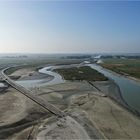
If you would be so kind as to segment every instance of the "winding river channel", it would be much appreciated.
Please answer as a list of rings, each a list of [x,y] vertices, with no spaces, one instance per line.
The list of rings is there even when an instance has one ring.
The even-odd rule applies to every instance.
[[[119,87],[120,88],[123,99],[127,102],[127,104],[135,110],[138,110],[136,111],[140,112],[140,85],[139,83],[134,81],[134,80],[129,79],[114,72],[111,72],[111,71],[101,67],[101,66],[94,64],[90,64],[87,66],[89,66],[94,69],[103,74],[110,79],[114,80],[115,82]]]
[[[46,74],[47,77],[45,79],[41,79],[27,80],[22,80],[16,81],[17,83],[25,87],[26,88],[32,89],[30,88],[32,88],[45,86],[58,84],[66,82],[65,81],[62,77],[62,76],[57,73],[52,71],[52,70],[60,67],[62,66],[49,66],[47,67],[46,67],[39,69],[39,73]],[[53,77],[50,77],[51,76]]]
[[[101,67],[101,66],[94,64],[89,64],[87,65],[94,69],[105,75],[107,77],[115,82],[119,87],[123,98],[131,108],[140,112],[140,85],[139,83],[129,79],[116,73]],[[51,85],[62,83],[66,82],[65,81],[62,77],[61,75],[57,74],[57,73],[52,71],[53,69],[65,67],[71,67],[76,65],[63,66],[65,65],[61,66],[53,66],[45,67],[39,70],[39,72],[44,74],[48,75],[48,78],[44,79],[34,80],[29,80],[17,81],[18,83],[27,88],[38,87],[42,86]],[[49,78],[51,74],[52,78],[50,80]]]

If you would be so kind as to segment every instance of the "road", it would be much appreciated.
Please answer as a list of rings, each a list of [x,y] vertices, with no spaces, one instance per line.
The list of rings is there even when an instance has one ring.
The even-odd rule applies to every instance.
[[[66,114],[56,107],[48,102],[48,101],[45,100],[45,101],[41,98],[37,97],[33,92],[28,89],[27,89],[22,86],[18,84],[7,76],[5,73],[5,71],[9,69],[11,67],[7,67],[9,68],[6,68],[0,71],[1,78],[7,83],[14,88],[30,99],[45,109],[54,114],[60,117],[62,117],[66,116]]]

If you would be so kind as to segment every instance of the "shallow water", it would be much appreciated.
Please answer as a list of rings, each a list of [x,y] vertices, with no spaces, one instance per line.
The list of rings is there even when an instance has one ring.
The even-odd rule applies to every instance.
[[[94,64],[89,64],[90,67],[98,71],[103,74],[110,79],[114,80],[115,82],[119,87],[121,91],[122,96],[124,99],[128,104],[130,106],[134,109],[140,112],[140,85],[139,83],[129,79],[123,76],[121,76],[118,74],[110,71],[101,67],[101,66]]]
[[[54,78],[45,84],[46,85],[52,85],[62,83],[66,82],[65,81],[62,77],[62,76],[55,72],[51,71],[52,70],[56,68],[57,67],[59,66],[48,66],[50,67],[45,67],[39,70],[39,72],[45,74],[53,76]]]
[[[123,99],[127,102],[129,106],[130,106],[134,109],[140,112],[140,84],[123,76],[121,76],[118,74],[110,71],[101,67],[101,66],[94,64],[89,64],[87,65],[94,69],[95,69],[101,73],[103,74],[110,79],[114,80],[115,82],[119,87],[120,88]],[[53,66],[45,67],[39,70],[39,72],[48,75],[51,75],[52,77],[51,79],[50,76],[47,77],[49,78],[34,80],[27,80],[17,81],[17,83],[27,88],[31,88],[38,87],[42,86],[51,85],[62,83],[66,82],[65,81],[62,77],[62,76],[57,73],[52,71],[52,70],[56,68],[69,67],[71,67],[67,65],[67,66],[62,65],[64,66]]]
[[[0,88],[5,87],[5,84],[4,83],[0,83]]]
[[[26,80],[16,81],[17,83],[27,88],[42,87],[40,86],[52,85],[56,84],[63,83],[66,81],[60,76],[62,75],[60,75],[55,72],[51,71],[51,70],[55,68],[55,66],[48,66],[50,67],[45,67],[39,70],[39,73],[42,73],[47,75],[49,77],[47,78],[43,79],[31,80]],[[53,77],[50,78],[50,76],[51,76]]]

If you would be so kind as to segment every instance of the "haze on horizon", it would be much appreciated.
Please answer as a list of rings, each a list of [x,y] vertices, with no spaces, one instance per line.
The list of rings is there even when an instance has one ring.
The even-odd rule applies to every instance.
[[[134,52],[140,53],[140,1],[127,1],[123,2],[119,1],[117,2],[109,1],[111,2],[91,1],[88,2],[84,1],[65,1],[61,2],[57,1],[40,1],[42,2],[36,1],[8,1],[0,1],[0,53],[101,53],[105,52],[109,53],[114,52],[136,53]]]

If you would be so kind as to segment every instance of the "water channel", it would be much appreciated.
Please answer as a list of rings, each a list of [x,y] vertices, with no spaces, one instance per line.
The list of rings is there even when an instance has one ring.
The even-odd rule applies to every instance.
[[[122,96],[129,106],[138,111],[139,113],[140,111],[140,83],[136,82],[133,80],[127,78],[116,73],[112,72],[111,71],[101,67],[101,66],[94,64],[89,64],[90,67],[94,69],[103,74],[110,79],[114,80],[115,82],[119,87],[121,91]]]
[[[94,64],[89,64],[87,65],[94,69],[98,71],[103,74],[110,79],[114,80],[115,82],[119,87],[121,91],[122,96],[125,101],[130,107],[139,112],[140,112],[140,85],[139,83],[129,79],[116,73],[101,67],[101,66]],[[49,77],[45,79],[35,80],[29,80],[17,81],[17,83],[22,85],[23,86],[27,88],[31,88],[36,86],[37,87],[41,86],[52,85],[62,83],[66,82],[65,81],[60,75],[55,72],[52,71],[53,69],[65,67],[73,67],[68,65],[66,66],[53,66],[45,67],[39,70],[39,72],[48,75],[50,75],[54,78],[50,79],[49,78]]]

